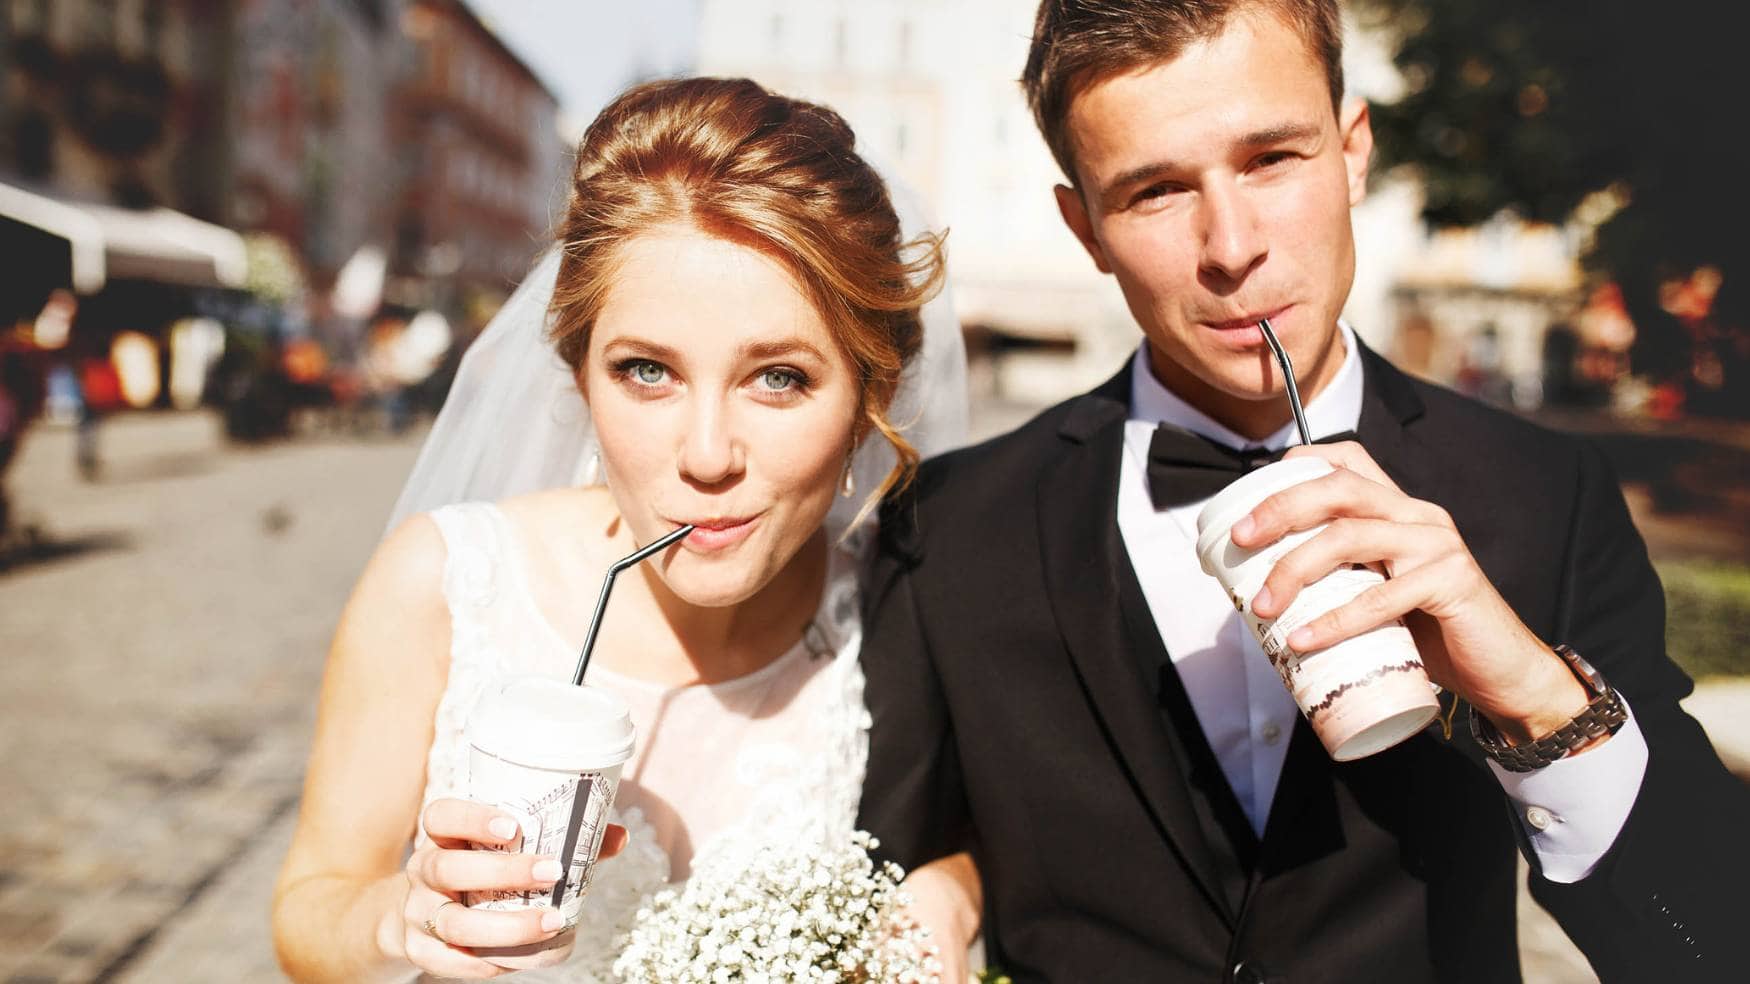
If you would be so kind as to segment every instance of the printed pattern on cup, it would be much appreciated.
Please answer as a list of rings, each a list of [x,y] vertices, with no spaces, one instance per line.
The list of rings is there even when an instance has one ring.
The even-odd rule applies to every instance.
[[[1396,633],[1408,634],[1400,618],[1347,640],[1339,646],[1300,655],[1285,642],[1292,633],[1322,615],[1347,603],[1385,580],[1381,574],[1363,565],[1353,565],[1334,571],[1302,589],[1293,603],[1274,620],[1261,619],[1251,612],[1248,602],[1236,598],[1236,603],[1263,650],[1308,719],[1315,724],[1346,694],[1393,673],[1425,671],[1411,643],[1409,654],[1393,662],[1378,662],[1377,654],[1405,651]]]
[[[573,844],[559,908],[568,929],[575,924],[591,880],[617,783],[605,780],[600,771],[573,775],[536,797],[503,800],[494,805],[518,817],[524,838],[520,853],[560,857],[569,838]],[[548,905],[553,899],[554,889],[531,891],[468,892],[462,901],[469,906],[488,909],[511,910]],[[578,824],[574,839],[571,835],[573,820]]]

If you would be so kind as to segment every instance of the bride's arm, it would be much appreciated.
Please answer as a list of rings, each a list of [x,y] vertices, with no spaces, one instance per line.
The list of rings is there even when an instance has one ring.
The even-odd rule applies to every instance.
[[[488,825],[502,815],[490,808],[457,800],[438,800],[424,813],[426,831],[438,840],[403,858],[418,829],[428,750],[432,740],[434,712],[447,680],[450,624],[440,585],[446,549],[432,520],[416,516],[387,538],[365,570],[342,616],[328,659],[298,826],[274,894],[273,923],[277,954],[288,975],[299,981],[386,981],[407,978],[421,968],[446,977],[494,977],[506,972],[457,947],[515,945],[553,937],[541,923],[543,911],[501,913],[439,907],[461,889],[550,887],[554,880],[535,878],[536,857],[466,850],[474,843],[509,844],[516,838],[493,834]],[[420,928],[435,915],[441,935],[455,947]]]
[[[273,896],[273,928],[277,954],[287,974],[299,981],[390,980],[411,975],[395,932],[411,886],[403,871],[404,850],[415,834],[435,709],[446,681],[450,626],[439,583],[446,551],[431,519],[417,516],[384,541],[364,571],[342,615],[325,669],[299,820]]]
[[[914,899],[906,912],[930,932],[930,940],[936,945],[943,972],[940,979],[946,984],[961,984],[968,979],[967,952],[980,931],[983,901],[982,879],[970,854],[963,851],[930,862],[912,871],[904,880],[902,888]]]

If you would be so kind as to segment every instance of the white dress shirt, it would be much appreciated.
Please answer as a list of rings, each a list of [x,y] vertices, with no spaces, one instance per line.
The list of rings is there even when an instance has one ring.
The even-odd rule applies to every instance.
[[[1133,359],[1131,403],[1118,494],[1117,514],[1121,535],[1163,642],[1221,768],[1255,832],[1262,836],[1299,709],[1216,580],[1202,571],[1195,554],[1197,516],[1207,499],[1156,511],[1147,488],[1148,450],[1156,425],[1167,422],[1237,449],[1284,448],[1297,436],[1292,422],[1262,441],[1251,441],[1227,429],[1168,390],[1152,373],[1146,342]],[[1489,763],[1512,803],[1548,879],[1571,883],[1589,874],[1618,836],[1637,795],[1646,766],[1647,746],[1632,716],[1616,735],[1597,748],[1529,773],[1512,773]],[[1339,323],[1346,354],[1335,378],[1304,409],[1314,438],[1358,428],[1364,392],[1364,372],[1352,329]]]

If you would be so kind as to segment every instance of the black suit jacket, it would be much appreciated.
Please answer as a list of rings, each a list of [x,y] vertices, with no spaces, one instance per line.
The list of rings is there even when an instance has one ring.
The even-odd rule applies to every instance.
[[[860,821],[908,868],[963,847],[972,848],[986,886],[986,938],[992,960],[1020,981],[1517,981],[1514,860],[1523,835],[1460,718],[1450,741],[1436,727],[1387,752],[1347,765],[1330,761],[1303,720],[1295,730],[1262,842],[1234,830],[1232,797],[1176,680],[1145,681],[1138,656],[1163,646],[1116,527],[1116,494],[1130,386],[1128,370],[1097,390],[1047,411],[1013,434],[927,462],[912,490],[883,509],[882,542],[866,578],[863,661],[874,726]],[[1581,651],[1627,698],[1651,749],[1648,770],[1630,819],[1604,862],[1580,884],[1558,885],[1533,874],[1533,889],[1606,979],[1671,981],[1745,973],[1750,929],[1743,892],[1750,879],[1750,793],[1726,772],[1698,726],[1677,707],[1692,683],[1663,653],[1663,594],[1610,470],[1596,449],[1408,377],[1364,349],[1366,388],[1359,440],[1406,492],[1446,507],[1486,573],[1532,631]]]

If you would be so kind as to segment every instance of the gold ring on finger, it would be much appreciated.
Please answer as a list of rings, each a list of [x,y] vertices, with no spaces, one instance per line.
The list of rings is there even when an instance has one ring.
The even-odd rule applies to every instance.
[[[434,909],[429,917],[424,922],[422,928],[426,934],[436,939],[443,940],[437,930],[437,919],[444,907],[451,904],[462,904],[454,899],[446,899]]]

